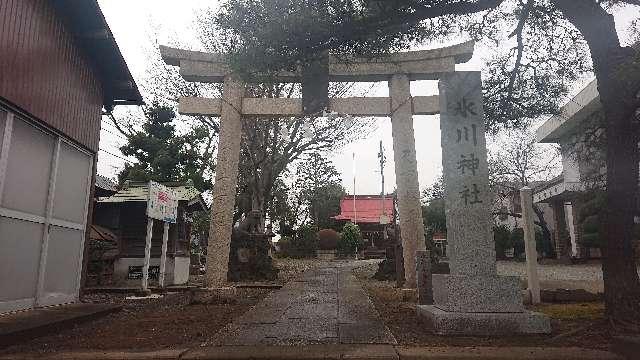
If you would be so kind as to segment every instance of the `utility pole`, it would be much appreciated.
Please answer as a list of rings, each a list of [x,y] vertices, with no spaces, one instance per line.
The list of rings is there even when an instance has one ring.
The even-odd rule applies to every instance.
[[[381,201],[382,211],[380,219],[384,217],[386,218],[385,199],[384,175],[384,166],[386,162],[386,158],[384,154],[384,149],[383,144],[381,139],[380,144],[379,151],[378,155],[380,163],[381,183]],[[387,238],[386,224],[383,224],[383,239],[386,240]]]
[[[381,183],[381,189],[382,211],[382,215],[386,215],[386,211],[384,205],[385,196],[384,179],[384,166],[386,162],[386,158],[384,154],[384,150],[382,140],[380,142],[380,146],[378,155],[380,163]]]
[[[355,153],[356,152],[352,153],[353,169],[353,203],[354,219],[353,223],[357,226],[357,220],[356,199],[356,166],[355,157]]]

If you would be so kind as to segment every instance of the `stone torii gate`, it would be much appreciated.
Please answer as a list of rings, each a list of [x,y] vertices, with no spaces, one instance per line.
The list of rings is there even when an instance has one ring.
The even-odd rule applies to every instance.
[[[416,287],[416,252],[425,248],[424,229],[421,212],[412,115],[440,113],[441,136],[445,190],[445,209],[448,231],[450,275],[432,275],[434,305],[418,305],[417,313],[440,334],[489,335],[550,332],[549,318],[541,314],[525,311],[518,277],[498,276],[492,232],[490,210],[492,198],[488,182],[487,154],[482,102],[482,86],[480,72],[455,72],[455,64],[468,61],[473,53],[473,42],[434,50],[400,53],[372,60],[358,59],[345,63],[329,58],[329,81],[389,81],[390,98],[347,98],[329,100],[328,110],[356,116],[391,116],[395,165],[406,282],[405,287]],[[267,99],[245,98],[245,84],[232,74],[221,55],[211,54],[161,47],[161,54],[167,64],[179,66],[181,75],[188,81],[224,83],[223,99],[181,98],[179,106],[180,113],[221,117],[220,138],[207,262],[207,287],[222,287],[226,282],[241,137],[241,115],[272,116],[286,116],[303,115],[303,99]],[[410,80],[439,80],[439,96],[411,97]],[[280,73],[277,82],[301,82],[300,73]]]
[[[353,59],[346,63],[329,56],[329,82],[365,82],[388,81],[390,97],[333,98],[329,100],[328,111],[355,116],[391,117],[400,227],[401,228],[406,282],[405,287],[416,288],[415,252],[425,248],[424,227],[422,220],[412,115],[431,115],[440,113],[439,96],[410,96],[410,80],[437,80],[444,74],[454,72],[456,64],[468,61],[473,56],[474,42],[466,43],[439,49],[399,53],[376,59]],[[245,98],[245,83],[232,73],[223,55],[184,50],[161,46],[160,50],[162,57],[167,64],[180,67],[180,74],[186,80],[192,82],[223,83],[223,99],[188,97],[179,99],[179,113],[190,115],[221,116],[220,138],[213,195],[213,204],[207,262],[206,286],[211,287],[222,287],[226,282],[228,263],[241,137],[241,119],[242,115],[257,116],[293,116],[304,115],[302,99],[276,98]],[[276,82],[301,82],[301,72],[282,72],[276,76]]]

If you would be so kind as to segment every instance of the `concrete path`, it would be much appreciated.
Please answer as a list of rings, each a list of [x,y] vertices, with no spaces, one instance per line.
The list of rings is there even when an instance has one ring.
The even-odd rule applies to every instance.
[[[225,345],[298,345],[321,344],[396,344],[396,340],[381,320],[369,298],[352,273],[353,266],[351,262],[334,262],[305,272],[270,295],[249,311],[217,334],[208,345],[220,346]]]

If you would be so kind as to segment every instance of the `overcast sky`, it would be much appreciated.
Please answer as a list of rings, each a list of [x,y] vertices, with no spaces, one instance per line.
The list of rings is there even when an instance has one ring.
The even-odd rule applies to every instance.
[[[174,39],[185,44],[196,44],[193,22],[199,10],[220,3],[215,0],[99,0],[100,5],[134,77],[139,83],[144,78],[147,65],[147,55],[156,33],[160,44],[168,44]],[[382,139],[388,161],[385,170],[385,189],[387,193],[394,190],[395,183],[391,130],[391,124],[389,118],[380,118],[373,121],[375,128],[366,139],[359,140],[342,149],[339,153],[332,154],[331,158],[342,175],[343,184],[350,194],[353,190],[353,167],[352,154],[355,152],[356,194],[378,194],[380,190],[380,176],[377,153]],[[421,189],[431,184],[442,171],[439,123],[439,116],[414,116],[414,122],[419,178]],[[113,178],[125,163],[118,149],[125,141],[109,123],[103,119],[98,166],[98,173]],[[432,95],[437,93],[436,81],[428,82],[413,82],[411,91],[414,96]],[[458,70],[480,70],[481,59],[487,54],[487,50],[481,48],[476,50],[474,57],[469,63],[456,66]],[[628,12],[620,11],[616,18],[619,29],[626,29],[636,11]],[[385,84],[380,84],[367,96],[388,96],[388,90]]]

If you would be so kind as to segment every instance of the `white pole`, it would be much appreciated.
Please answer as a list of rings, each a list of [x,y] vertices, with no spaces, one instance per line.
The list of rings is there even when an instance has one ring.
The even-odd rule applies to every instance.
[[[153,231],[153,225],[154,221],[152,218],[148,218],[146,239],[145,250],[145,254],[143,266],[142,291],[147,292],[148,290],[149,268],[150,263],[151,243]]]
[[[160,261],[159,278],[159,284],[160,288],[164,288],[165,284],[165,279],[166,261],[167,253],[168,237],[170,222],[163,222],[163,233],[161,257]]]
[[[356,152],[352,153],[353,163],[353,203],[354,219],[353,223],[357,225],[357,220],[356,199],[356,168],[355,157],[355,153]]]
[[[525,186],[520,191],[524,236],[526,261],[527,265],[528,289],[529,296],[532,304],[538,304],[541,302],[539,278],[537,271],[537,256],[533,212],[532,189]]]

